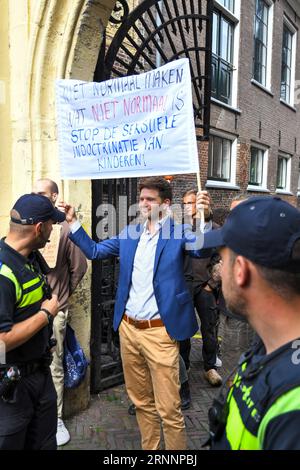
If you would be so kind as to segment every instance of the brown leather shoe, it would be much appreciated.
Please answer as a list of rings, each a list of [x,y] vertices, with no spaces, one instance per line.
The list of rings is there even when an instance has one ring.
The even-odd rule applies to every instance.
[[[215,369],[211,369],[209,370],[204,372],[204,376],[205,378],[212,386],[217,387],[222,385],[222,378],[219,374]]]

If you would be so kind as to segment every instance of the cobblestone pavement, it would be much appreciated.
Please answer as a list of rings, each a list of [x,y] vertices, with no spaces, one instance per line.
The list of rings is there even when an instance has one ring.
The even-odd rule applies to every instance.
[[[101,392],[97,395],[92,395],[90,405],[88,409],[65,421],[71,435],[71,441],[61,449],[68,450],[140,450],[140,437],[135,416],[130,416],[127,411],[129,404],[124,385],[120,385]],[[203,366],[201,350],[202,344],[199,334],[192,339],[191,366],[189,377],[192,399],[191,409],[184,411],[188,438],[188,448],[200,450],[202,442],[207,437],[208,425],[207,415],[208,409],[213,399],[219,393],[219,388],[212,388],[203,377]],[[233,366],[233,360],[236,360],[236,351],[222,356],[223,366],[219,371],[224,379]]]

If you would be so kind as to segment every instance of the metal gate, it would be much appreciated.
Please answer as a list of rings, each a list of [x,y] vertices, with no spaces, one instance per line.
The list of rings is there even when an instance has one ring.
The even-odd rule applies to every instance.
[[[130,13],[126,0],[116,1],[116,5],[110,20],[111,24],[121,23],[108,49],[104,37],[95,72],[94,81],[101,81],[115,77],[142,73],[174,60],[185,57],[189,59],[191,70],[195,124],[198,140],[207,140],[209,131],[210,111],[211,36],[213,0],[148,0],[143,1]],[[93,261],[92,286],[91,377],[91,391],[94,393],[121,382],[123,378],[119,347],[118,334],[113,332],[112,326],[114,302],[118,277],[118,260]],[[105,225],[110,224],[118,234],[119,226],[129,221],[127,216],[120,221],[120,202],[126,203],[125,199],[119,196],[127,196],[127,205],[135,204],[137,196],[137,179],[123,179],[121,180],[93,180],[92,185],[92,234],[94,241],[105,238]],[[109,210],[105,210],[103,203],[112,204],[117,212],[112,215]],[[99,223],[103,233],[99,237]],[[127,212],[123,206],[122,214]]]

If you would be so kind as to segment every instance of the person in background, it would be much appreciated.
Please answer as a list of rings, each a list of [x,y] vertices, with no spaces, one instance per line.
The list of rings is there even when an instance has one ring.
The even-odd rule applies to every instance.
[[[213,215],[213,222],[215,222],[218,226],[222,227],[229,213],[229,211],[228,209],[220,208],[214,208]]]
[[[53,332],[57,343],[53,351],[53,360],[51,366],[51,371],[53,380],[57,394],[57,410],[58,416],[56,437],[58,447],[66,444],[70,439],[70,434],[63,421],[64,370],[63,363],[64,350],[63,346],[68,318],[68,301],[86,272],[87,268],[87,261],[81,250],[73,244],[69,238],[69,226],[67,222],[62,222],[61,226],[57,256],[55,267],[51,269],[47,277],[53,292],[58,297],[59,307],[59,311],[53,322]],[[36,181],[34,188],[34,193],[47,197],[53,206],[55,207],[59,192],[57,184],[49,178],[44,178]]]
[[[192,285],[194,304],[201,323],[200,326],[202,337],[202,352],[204,367],[204,378],[213,386],[220,386],[222,383],[222,379],[216,368],[222,366],[222,362],[218,356],[219,347],[217,334],[218,328],[218,309],[214,292],[216,285],[208,269],[211,257],[201,259],[191,258],[187,258],[185,264],[185,276],[188,283],[192,278]],[[196,230],[197,224],[200,216],[197,210],[197,191],[193,189],[186,191],[183,195],[183,200],[185,220],[192,224],[193,230]],[[202,191],[202,197],[206,196],[206,201],[203,203],[205,219],[204,234],[219,227],[212,221],[212,213],[209,196],[206,191]],[[190,347],[185,340],[181,345],[181,354],[185,361],[187,368],[189,368],[189,353]]]

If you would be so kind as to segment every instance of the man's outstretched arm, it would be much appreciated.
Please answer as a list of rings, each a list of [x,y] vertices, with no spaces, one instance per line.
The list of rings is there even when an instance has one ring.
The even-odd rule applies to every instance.
[[[119,237],[114,237],[103,241],[98,243],[92,240],[82,227],[76,216],[75,208],[65,202],[61,202],[59,205],[64,211],[66,215],[66,220],[69,224],[70,228],[70,234],[69,236],[73,243],[75,243],[82,251],[88,259],[104,259],[115,256],[119,256]]]

